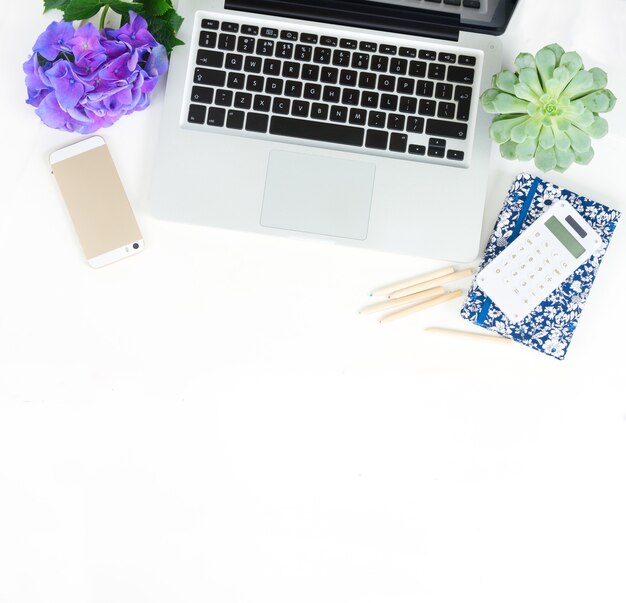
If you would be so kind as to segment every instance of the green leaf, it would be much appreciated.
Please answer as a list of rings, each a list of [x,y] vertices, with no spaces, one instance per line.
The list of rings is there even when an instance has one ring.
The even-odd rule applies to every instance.
[[[517,147],[517,158],[522,161],[526,161],[530,160],[534,157],[537,147],[537,139],[527,138],[524,142],[519,144]]]
[[[184,43],[176,37],[176,35],[184,19],[173,9],[169,9],[165,14],[159,17],[155,16],[147,17],[147,21],[149,30],[158,42],[164,45],[169,55],[173,48]]]
[[[543,88],[541,84],[537,70],[529,68],[525,68],[520,71],[519,78],[520,82],[526,85],[537,97],[541,97],[544,92]]]
[[[573,51],[564,53],[561,59],[560,63],[560,67],[567,69],[572,77],[584,68],[582,59],[578,53]]]
[[[493,81],[493,86],[505,92],[512,94],[514,94],[514,87],[518,82],[518,77],[512,71],[508,70],[503,70],[494,76]]]
[[[546,172],[554,169],[557,165],[557,160],[555,151],[553,148],[545,149],[540,146],[537,151],[535,155],[534,161],[537,168],[541,170]]]
[[[593,75],[587,71],[580,71],[572,79],[563,92],[563,96],[567,98],[574,99],[592,92],[595,88]]]
[[[547,149],[555,147],[555,137],[552,129],[550,125],[550,127],[543,127],[540,134],[539,139],[539,145],[543,148]]]
[[[553,73],[558,61],[556,54],[550,47],[544,47],[536,54],[536,63],[538,72],[543,84],[553,77]]]
[[[495,98],[493,104],[498,113],[503,113],[507,114],[516,113],[527,113],[528,106],[528,102],[506,93],[500,92]]]
[[[535,69],[536,67],[535,60],[532,54],[528,53],[520,53],[515,60],[515,64],[517,68],[518,72],[525,68],[531,68]]]
[[[490,135],[493,140],[498,143],[504,143],[511,139],[511,131],[517,126],[524,123],[529,120],[529,117],[525,115],[519,116],[511,116],[505,115],[496,117],[492,123],[490,129]]]
[[[554,136],[556,148],[560,150],[564,150],[569,149],[571,145],[569,137],[565,133],[564,131],[557,126],[556,120],[552,120],[552,131]]]
[[[556,148],[555,151],[557,161],[557,165],[556,170],[562,172],[571,166],[575,159],[575,155],[573,150],[569,146],[567,149],[563,150]]]
[[[603,118],[599,116],[595,116],[590,124],[583,124],[575,122],[576,126],[591,137],[597,139],[604,137],[608,132],[608,122]]]
[[[495,98],[500,94],[500,90],[496,88],[487,89],[481,96],[480,99],[481,105],[486,112],[491,113],[498,113],[494,105]]]
[[[531,102],[537,102],[538,100],[537,95],[524,83],[520,82],[514,86],[514,95],[518,98]]]
[[[142,4],[137,2],[124,2],[120,0],[69,0],[65,6],[63,19],[66,21],[71,21],[88,19],[95,15],[107,4],[116,12],[121,14],[130,10],[138,11],[142,8]]]
[[[575,162],[579,164],[586,165],[592,160],[595,154],[593,148],[590,148],[585,151],[575,153]]]
[[[583,97],[580,99],[586,108],[594,113],[607,112],[611,111],[614,107],[617,99],[610,90],[602,90],[600,91],[596,91]]]
[[[143,8],[141,12],[144,16],[161,16],[165,14],[171,7],[171,3],[166,0],[143,0]]]
[[[50,10],[57,9],[63,11],[70,0],[44,0],[44,13]]]
[[[500,146],[500,152],[502,157],[509,160],[513,160],[517,158],[517,144],[513,141],[508,141]]]
[[[565,53],[564,49],[558,44],[554,43],[549,45],[543,48],[550,50],[555,54],[557,66],[560,62],[562,57]]]
[[[566,133],[569,138],[571,142],[571,145],[575,152],[580,153],[587,151],[591,146],[591,141],[589,135],[582,131],[578,128],[571,124],[566,131]]]

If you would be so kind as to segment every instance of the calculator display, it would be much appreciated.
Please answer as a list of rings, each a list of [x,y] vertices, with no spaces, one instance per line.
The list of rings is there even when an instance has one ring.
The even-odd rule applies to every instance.
[[[552,233],[575,258],[579,258],[586,250],[571,233],[563,223],[555,216],[551,216],[545,223],[545,225]]]

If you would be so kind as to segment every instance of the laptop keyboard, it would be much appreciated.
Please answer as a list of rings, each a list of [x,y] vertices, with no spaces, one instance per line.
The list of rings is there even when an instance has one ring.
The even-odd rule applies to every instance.
[[[215,132],[302,144],[310,144],[370,154],[467,167],[473,134],[472,119],[480,74],[480,55],[470,50],[441,51],[443,47],[387,43],[383,36],[356,37],[325,35],[324,30],[310,27],[282,29],[255,18],[238,21],[229,16],[224,21],[207,13],[197,13],[196,43],[191,52],[187,98],[183,118],[189,127]]]

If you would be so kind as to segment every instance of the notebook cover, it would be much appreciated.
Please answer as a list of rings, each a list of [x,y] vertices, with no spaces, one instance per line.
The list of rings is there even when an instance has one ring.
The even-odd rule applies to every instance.
[[[566,354],[596,275],[621,214],[617,211],[529,174],[523,173],[518,176],[510,189],[480,264],[478,273],[557,200],[564,199],[570,203],[600,235],[603,242],[602,248],[580,267],[557,289],[524,319],[517,323],[511,323],[496,305],[480,288],[475,277],[460,315],[477,325],[512,339],[562,361]]]

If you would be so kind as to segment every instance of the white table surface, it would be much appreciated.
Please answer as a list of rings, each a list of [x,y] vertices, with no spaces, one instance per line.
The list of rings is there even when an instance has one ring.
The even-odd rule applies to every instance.
[[[33,42],[52,17],[42,15],[40,0],[23,0],[3,9],[2,33],[0,278],[0,603],[210,602],[221,603],[433,603],[624,602],[626,598],[626,403],[624,383],[626,229],[619,226],[565,361],[560,363],[521,346],[504,347],[425,334],[425,326],[467,327],[458,316],[462,300],[386,326],[358,314],[371,288],[442,266],[435,261],[158,221],[149,214],[146,192],[161,103],[162,87],[151,108],[104,131],[146,239],[145,253],[98,271],[87,267],[48,168],[47,154],[78,137],[45,128],[26,104],[21,66]],[[504,39],[504,63],[509,66],[519,50],[535,51],[553,41],[582,53],[586,65],[604,67],[619,102],[609,118],[611,134],[597,143],[594,163],[547,177],[585,195],[625,211],[624,164],[626,137],[626,0],[523,0]],[[485,241],[514,175],[534,166],[503,161],[494,147],[483,235]]]

